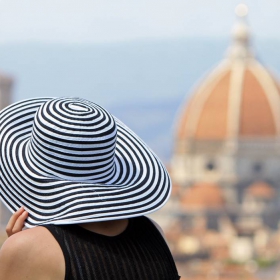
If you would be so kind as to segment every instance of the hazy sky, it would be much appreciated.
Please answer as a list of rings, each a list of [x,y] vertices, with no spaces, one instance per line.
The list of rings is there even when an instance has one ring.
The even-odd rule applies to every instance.
[[[103,0],[0,0],[0,43],[35,41],[73,43],[84,43],[139,40],[150,38],[188,37],[189,36],[227,36],[235,20],[234,9],[241,1],[231,0]],[[241,2],[249,5],[249,16],[248,20],[257,37],[269,37],[276,38],[280,37],[279,33],[280,19],[280,7],[279,0],[249,0]]]

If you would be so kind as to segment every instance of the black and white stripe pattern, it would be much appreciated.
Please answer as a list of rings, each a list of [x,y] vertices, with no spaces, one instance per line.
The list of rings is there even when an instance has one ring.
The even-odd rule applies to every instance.
[[[0,112],[0,153],[1,198],[8,208],[13,212],[23,205],[30,214],[26,225],[30,227],[42,224],[68,224],[115,219],[138,216],[152,212],[164,205],[170,195],[171,183],[168,173],[160,161],[138,136],[116,118],[99,105],[83,99],[75,98],[37,98],[23,101],[13,104]]]

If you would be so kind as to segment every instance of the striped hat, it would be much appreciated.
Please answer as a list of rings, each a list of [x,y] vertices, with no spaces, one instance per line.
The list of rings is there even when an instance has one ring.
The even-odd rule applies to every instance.
[[[151,213],[164,205],[170,195],[171,183],[168,173],[158,158],[136,134],[102,107],[90,101],[78,98],[34,98],[12,104],[0,112],[0,154],[1,198],[4,204],[14,213],[21,205],[30,213],[25,225],[31,227],[43,224],[70,224],[109,220],[133,217]]]

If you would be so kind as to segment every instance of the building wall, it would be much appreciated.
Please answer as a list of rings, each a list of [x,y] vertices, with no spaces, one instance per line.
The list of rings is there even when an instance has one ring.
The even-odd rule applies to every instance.
[[[11,104],[12,100],[12,96],[13,80],[9,78],[0,76],[0,110]],[[8,209],[0,202],[0,227],[6,224],[11,214],[10,213]]]
[[[1,81],[1,76],[0,78],[0,110],[4,108],[10,104],[11,104],[12,100],[12,88],[13,84],[12,80],[7,80]]]

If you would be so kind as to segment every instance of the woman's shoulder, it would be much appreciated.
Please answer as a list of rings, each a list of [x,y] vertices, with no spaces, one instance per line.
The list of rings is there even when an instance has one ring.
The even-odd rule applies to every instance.
[[[17,233],[9,237],[3,245],[0,251],[0,279],[44,279],[41,275],[45,275],[52,279],[64,279],[65,267],[63,254],[58,244],[49,231],[43,227],[35,227],[37,228],[28,229]]]

